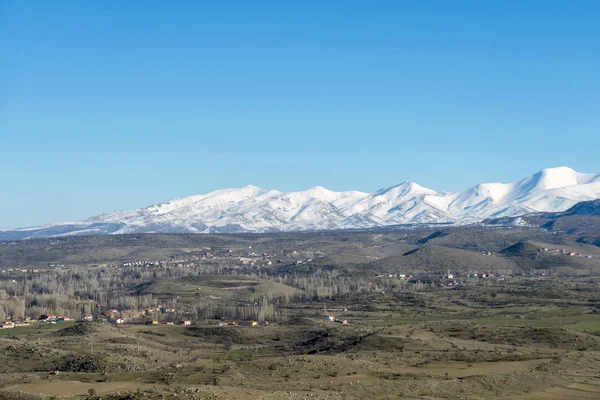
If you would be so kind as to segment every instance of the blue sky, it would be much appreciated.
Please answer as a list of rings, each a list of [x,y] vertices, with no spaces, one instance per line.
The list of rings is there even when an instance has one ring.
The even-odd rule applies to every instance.
[[[77,219],[118,209],[128,209],[211,190],[254,184],[268,189],[301,190],[318,184],[333,190],[372,190],[410,180],[437,190],[457,191],[484,181],[513,181],[547,167],[566,165],[582,172],[600,172],[600,3],[596,1],[417,1],[175,1],[34,1],[0,0],[0,227],[15,227]]]

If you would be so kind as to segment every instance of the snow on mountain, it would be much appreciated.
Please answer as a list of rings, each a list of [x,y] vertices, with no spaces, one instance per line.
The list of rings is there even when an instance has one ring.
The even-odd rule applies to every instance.
[[[342,209],[347,216],[358,216],[363,219],[370,222],[370,226],[377,225],[385,225],[407,223],[425,223],[436,222],[444,217],[435,207],[424,201],[429,196],[435,196],[436,192],[430,189],[424,188],[413,182],[404,182],[399,185],[382,189]]]
[[[511,184],[495,184],[479,185],[474,188],[490,185],[493,189],[485,196],[480,192],[468,200],[479,197],[488,202],[485,207],[476,208],[469,214],[459,216],[460,219],[483,219],[489,216],[497,217],[521,215],[532,212],[551,211],[562,211],[581,201],[595,199],[600,197],[600,174],[583,174],[566,167],[543,169],[531,176]]]
[[[263,189],[252,185],[240,188],[220,190],[170,201],[130,211],[121,211],[92,217],[79,222],[55,224],[38,227],[0,231],[0,238],[5,240],[62,235],[97,234],[115,234],[141,232],[187,233],[245,232],[289,231],[362,228],[400,224],[431,223],[448,223],[463,224],[477,222],[490,217],[516,216],[533,212],[564,211],[581,201],[600,199],[600,174],[583,174],[566,167],[557,167],[543,170],[514,183],[483,183],[458,193],[437,192],[420,186],[412,181],[379,190],[371,194],[356,191],[336,192],[317,186],[298,192],[284,192]]]

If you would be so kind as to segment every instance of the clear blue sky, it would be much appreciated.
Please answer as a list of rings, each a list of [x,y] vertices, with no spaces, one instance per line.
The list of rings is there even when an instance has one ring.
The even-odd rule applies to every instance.
[[[100,213],[143,206],[178,197],[249,184],[289,191],[322,185],[333,190],[374,190],[410,179],[433,189],[456,191],[484,181],[512,181],[547,167],[566,165],[583,172],[600,172],[600,1],[260,1],[36,1],[0,0],[0,228],[79,219]]]

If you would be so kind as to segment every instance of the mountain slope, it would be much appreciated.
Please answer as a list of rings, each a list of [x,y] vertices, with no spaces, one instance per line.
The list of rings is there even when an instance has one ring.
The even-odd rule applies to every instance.
[[[221,190],[174,200],[130,211],[121,211],[92,217],[79,222],[56,224],[39,227],[0,231],[0,239],[6,240],[63,235],[136,233],[141,232],[192,233],[289,231],[364,228],[401,224],[438,223],[468,224],[488,218],[510,217],[535,212],[558,212],[566,210],[579,202],[600,199],[600,174],[583,174],[566,167],[546,169],[514,183],[489,183],[477,185],[459,193],[438,192],[420,186],[413,182],[406,182],[368,194],[356,191],[334,192],[318,186],[300,192],[282,192],[250,186]]]

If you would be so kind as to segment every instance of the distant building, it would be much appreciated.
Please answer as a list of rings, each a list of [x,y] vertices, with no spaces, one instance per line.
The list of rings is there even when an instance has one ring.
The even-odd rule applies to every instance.
[[[38,319],[41,321],[45,321],[52,322],[53,320],[55,323],[58,318],[58,315],[52,314],[42,314]]]

